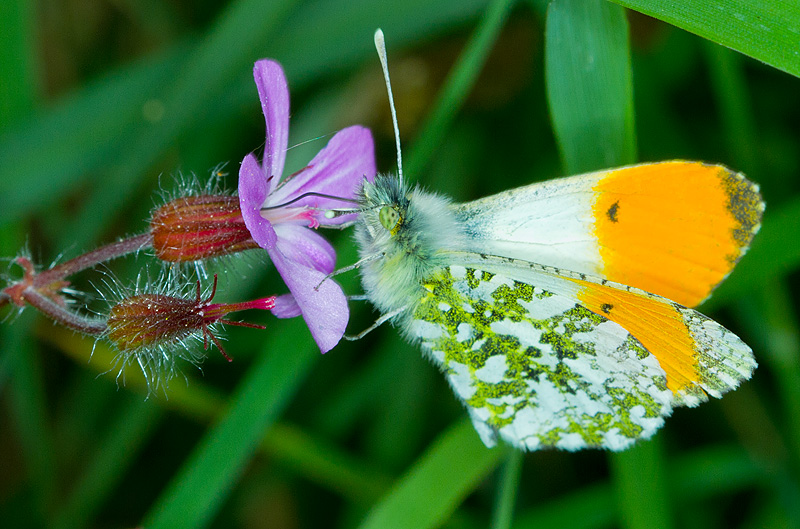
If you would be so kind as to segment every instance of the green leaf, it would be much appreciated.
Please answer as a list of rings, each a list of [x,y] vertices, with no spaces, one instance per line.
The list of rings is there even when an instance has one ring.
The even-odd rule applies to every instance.
[[[564,166],[569,175],[632,163],[636,156],[633,110],[632,81],[628,28],[624,10],[603,0],[555,0],[548,6],[545,41],[545,81],[553,126]]]
[[[36,314],[29,310],[21,315],[12,326],[3,329],[3,350],[10,358],[12,376],[9,391],[11,410],[22,450],[22,458],[28,470],[34,489],[34,500],[37,511],[29,514],[35,525],[45,520],[54,503],[58,476],[56,471],[55,450],[45,390],[39,349],[29,338]]]
[[[488,449],[482,444],[469,421],[462,419],[438,438],[427,451],[394,486],[391,492],[372,509],[360,529],[402,529],[409,528],[422,529],[438,527],[489,472],[498,464],[504,453],[502,448]]]
[[[730,494],[749,489],[759,484],[766,476],[765,469],[756,464],[740,446],[714,446],[674,457],[666,470],[667,483],[671,496],[685,509],[698,504],[707,504],[711,498],[724,494]],[[544,528],[597,529],[612,527],[618,517],[615,507],[614,492],[609,484],[597,484],[581,488],[545,502],[540,506],[528,509],[518,519],[514,529],[540,529]],[[659,527],[655,521],[646,527]]]
[[[306,478],[327,486],[331,490],[355,501],[363,503],[377,501],[388,489],[391,483],[389,476],[313,437],[295,427],[278,424],[271,429],[261,445],[264,452],[279,459],[282,463],[295,469]]]
[[[35,45],[32,30],[35,20],[35,4],[24,0],[6,0],[0,4],[0,18],[3,22],[3,44],[0,48],[0,77],[3,81],[0,87],[0,130],[29,113],[36,101],[37,91],[35,75],[37,70]]]
[[[126,65],[87,85],[80,92],[65,98],[46,111],[38,114],[28,121],[0,136],[0,158],[5,162],[0,165],[0,194],[3,206],[0,210],[0,222],[11,221],[36,208],[46,208],[62,197],[65,192],[91,175],[93,170],[117,156],[123,148],[120,140],[130,133],[141,121],[141,108],[148,99],[156,97],[157,89],[169,81],[186,55],[185,45],[177,45],[168,51],[131,65]]]
[[[495,506],[492,517],[491,529],[506,529],[511,526],[514,514],[514,508],[516,501],[517,493],[522,472],[522,465],[524,457],[524,451],[512,449],[507,451],[507,456],[502,468],[496,499]]]
[[[793,0],[610,0],[621,5],[674,25],[724,46],[729,47],[796,76],[800,75],[800,3]]]
[[[96,237],[115,215],[145,175],[148,168],[159,159],[162,153],[193,125],[206,106],[217,97],[230,82],[230,77],[252,62],[259,43],[267,40],[297,1],[284,0],[265,3],[260,0],[239,0],[230,5],[217,19],[212,29],[187,59],[163,99],[164,117],[156,126],[146,127],[136,136],[112,171],[92,189],[91,195],[77,224],[65,237],[79,247],[86,245]]]
[[[667,529],[674,526],[666,489],[665,466],[665,455],[660,438],[657,436],[651,440],[639,443],[626,451],[610,454],[613,483],[620,517],[620,525],[627,529],[648,529],[652,527]]]

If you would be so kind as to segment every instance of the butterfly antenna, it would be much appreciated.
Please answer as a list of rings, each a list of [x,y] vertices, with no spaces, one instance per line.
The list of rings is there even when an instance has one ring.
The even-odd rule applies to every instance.
[[[380,28],[374,33],[374,40],[381,64],[387,89],[390,105],[396,143],[398,172],[398,176],[401,188],[403,184],[402,159],[399,130],[389,74],[384,35]]]

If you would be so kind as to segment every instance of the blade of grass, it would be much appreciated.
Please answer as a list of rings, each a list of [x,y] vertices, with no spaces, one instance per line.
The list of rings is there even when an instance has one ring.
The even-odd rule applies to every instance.
[[[545,46],[545,67],[547,90],[553,126],[567,173],[577,173],[631,163],[636,159],[636,153],[629,37],[625,10],[601,0],[553,0],[547,11]],[[657,441],[641,443],[625,452],[609,454],[613,481],[621,523],[628,528],[672,527],[673,523],[664,485],[664,455]]]
[[[390,348],[393,361],[392,376],[385,383],[382,392],[377,395],[373,405],[373,415],[370,427],[365,436],[364,442],[370,459],[377,461],[383,468],[400,469],[420,450],[424,421],[420,420],[425,414],[430,405],[429,392],[434,382],[433,378],[436,374],[427,361],[411,346],[399,340],[394,332],[384,333],[384,346]]]
[[[368,408],[385,393],[385,385],[391,381],[394,374],[393,369],[396,365],[394,356],[381,341],[375,349],[375,353],[365,360],[363,367],[359,366],[358,371],[344,379],[338,388],[332,388],[330,399],[320,404],[311,423],[315,431],[321,431],[332,437],[339,437],[352,428],[356,421],[360,419]],[[393,342],[397,338],[392,336]]]
[[[317,483],[322,484],[352,501],[366,505],[375,501],[389,489],[391,482],[388,475],[331,447],[310,436],[299,428],[283,424],[273,426],[261,446],[263,450],[272,455],[279,454],[281,463],[297,470],[299,474]]]
[[[659,437],[657,436],[650,440],[639,443],[631,449],[610,455],[612,481],[619,511],[619,519],[621,526],[630,529],[648,529],[654,527],[667,529],[675,526],[666,489],[664,450]]]
[[[65,504],[53,518],[50,528],[61,529],[88,527],[116,485],[123,479],[125,472],[136,460],[136,454],[150,438],[163,415],[162,410],[155,403],[143,401],[137,396],[130,396],[125,406],[109,429],[108,435],[98,452],[93,455],[89,466],[77,482]]]
[[[499,462],[505,451],[499,448],[488,449],[482,444],[469,421],[461,420],[451,427],[434,442],[426,452],[395,485],[388,495],[372,508],[364,522],[360,525],[360,529],[380,529],[409,528],[422,529],[438,527],[477,485]]]
[[[11,364],[10,399],[14,421],[16,425],[23,457],[30,481],[35,492],[34,503],[38,511],[29,515],[37,523],[32,524],[44,526],[55,499],[57,477],[54,446],[49,421],[43,377],[39,363],[39,352],[29,337],[36,314],[29,310],[22,314],[15,322],[4,329],[5,339],[3,348],[12,355]]]
[[[377,3],[372,0],[353,0],[345,3],[340,0],[322,0],[315,3],[314,9],[303,9],[293,12],[283,29],[277,33],[275,40],[263,49],[282,61],[293,86],[305,85],[323,75],[339,72],[360,64],[369,57],[376,61],[372,36],[376,28],[382,27],[393,48],[434,38],[455,28],[469,24],[485,10],[488,0],[440,0],[436,2],[425,0],[409,0],[391,3]],[[308,28],[314,28],[314,39],[308,38]],[[324,41],[324,48],[318,45]]]
[[[612,489],[606,483],[583,488],[577,491],[552,499],[542,506],[529,509],[519,515],[513,526],[514,529],[533,529],[569,527],[571,529],[596,529],[613,527],[617,517]]]
[[[701,36],[721,45],[736,50],[796,76],[800,76],[800,3],[793,0],[708,0],[701,2],[690,0],[610,0]]]
[[[146,101],[156,97],[157,89],[173,77],[187,55],[187,43],[181,43],[162,53],[156,54],[134,64],[123,66],[103,77],[88,84],[80,91],[64,98],[52,107],[0,135],[0,159],[5,160],[0,166],[0,194],[3,198],[3,206],[0,210],[0,222],[14,220],[35,209],[44,209],[50,206],[72,187],[82,182],[97,169],[122,150],[122,141],[134,125],[141,122],[141,109]],[[26,185],[19,185],[22,177]]]
[[[678,504],[685,505],[704,502],[716,496],[735,493],[762,484],[767,470],[755,463],[740,446],[714,446],[676,457],[667,470],[667,484],[671,495]],[[540,506],[529,509],[520,515],[513,527],[517,529],[537,529],[553,527],[566,527],[578,529],[594,529],[614,527],[618,517],[613,488],[605,483],[590,486],[547,502]]]
[[[728,49],[707,41],[703,46],[714,92],[715,100],[719,110],[725,133],[731,163],[737,169],[758,178],[761,173],[758,161],[756,127],[752,105],[744,75],[741,56]]]
[[[514,2],[510,0],[492,0],[453,68],[449,72],[433,106],[433,110],[426,118],[419,135],[419,141],[415,142],[408,160],[408,174],[412,177],[421,173],[444,138],[446,132],[475,83],[500,32]]]
[[[366,503],[373,501],[388,488],[388,477],[376,470],[369,464],[337,449],[319,438],[314,438],[291,426],[276,424],[262,440],[259,447],[266,455],[294,468],[304,477],[329,488],[335,492],[346,495],[355,502]],[[190,379],[188,384],[179,383],[170,385],[167,399],[156,393],[147,402],[157,402],[162,408],[175,411],[188,418],[204,423],[218,419],[225,410],[225,398],[200,380]],[[86,340],[66,329],[57,329],[42,336],[79,364],[86,365],[91,345],[87,345]],[[95,347],[89,367],[100,373],[104,373],[113,362],[113,354],[105,344],[99,342]],[[125,389],[131,390],[143,399],[147,391],[146,383],[140,372],[131,369],[128,374]],[[315,457],[305,452],[312,447],[323,457]]]
[[[524,457],[524,453],[519,450],[509,449],[500,474],[500,481],[493,511],[491,529],[508,529],[511,525],[514,515],[514,511],[519,483],[522,471],[522,465]]]
[[[33,36],[34,17],[36,4],[23,0],[6,0],[0,4],[0,20],[3,20],[3,39],[0,48],[0,77],[3,81],[0,87],[0,131],[29,113],[36,103],[37,85],[37,68],[34,49]]]
[[[275,422],[301,384],[305,376],[320,356],[318,351],[308,338],[298,341],[298,337],[307,335],[302,319],[284,320],[280,332],[273,332],[266,341],[262,354],[257,356],[246,377],[239,385],[231,400],[230,408],[217,425],[211,429],[189,457],[145,517],[142,525],[151,529],[180,527],[189,529],[208,525],[253,454],[266,429]]]
[[[747,318],[742,318],[744,325],[748,326],[764,346],[756,352],[761,362],[766,363],[776,380],[776,387],[783,405],[784,420],[779,421],[787,431],[795,466],[800,468],[800,384],[800,329],[798,329],[798,315],[792,304],[790,293],[785,280],[774,279],[761,284],[761,288],[754,291],[753,299],[756,306],[757,313]]]
[[[566,174],[573,174],[632,163],[636,156],[633,109],[632,81],[628,27],[623,9],[602,0],[555,0],[549,4],[546,21],[545,48],[545,76],[547,95],[553,126]]]

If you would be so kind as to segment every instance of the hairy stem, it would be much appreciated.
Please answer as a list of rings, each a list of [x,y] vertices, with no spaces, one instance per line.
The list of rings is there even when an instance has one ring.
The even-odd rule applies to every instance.
[[[76,273],[99,264],[140,250],[152,245],[152,238],[150,233],[145,233],[106,245],[57,265],[36,275],[33,281],[33,287],[39,288],[61,280]]]
[[[34,288],[29,287],[24,290],[23,295],[25,301],[35,308],[55,321],[71,329],[87,334],[98,336],[104,333],[106,329],[106,321],[102,319],[82,316],[72,311],[56,302],[48,296],[42,294]]]

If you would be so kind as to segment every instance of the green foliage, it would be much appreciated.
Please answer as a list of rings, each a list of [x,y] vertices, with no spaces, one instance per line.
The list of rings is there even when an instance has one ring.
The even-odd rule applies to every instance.
[[[521,456],[483,448],[442,377],[390,328],[382,328],[358,343],[346,342],[320,358],[301,321],[250,315],[268,330],[231,329],[225,347],[236,361],[228,365],[212,351],[201,373],[185,367],[188,382],[173,380],[168,394],[144,399],[144,383],[133,369],[116,383],[109,350],[26,313],[0,325],[0,443],[5,449],[0,480],[0,520],[9,527],[465,527],[800,527],[800,324],[798,319],[800,252],[800,101],[799,10],[795,1],[717,0],[712,2],[561,0],[516,3],[500,0],[416,0],[387,5],[368,0],[188,2],[45,3],[32,10],[26,0],[7,0],[0,11],[5,22],[0,67],[0,247],[8,258],[25,242],[42,264],[142,229],[156,189],[173,187],[167,175],[194,172],[203,178],[219,163],[228,161],[228,186],[235,188],[239,161],[264,140],[263,121],[251,72],[253,60],[272,57],[284,64],[292,94],[291,145],[361,122],[376,133],[380,171],[395,168],[388,108],[371,34],[379,26],[385,31],[403,141],[409,146],[408,178],[462,201],[539,180],[610,164],[678,158],[719,162],[741,170],[760,185],[769,206],[752,250],[704,308],[752,345],[760,365],[753,379],[719,401],[676,411],[656,439],[623,454],[538,452]],[[220,264],[233,270],[220,282],[220,301],[285,292],[263,256]],[[335,242],[341,267],[357,260],[349,233],[324,233]],[[350,331],[357,334],[375,318],[363,302],[353,301]],[[289,171],[324,144],[324,138],[290,151]],[[147,258],[114,263],[114,274],[128,278]],[[347,293],[360,292],[353,273],[338,276]]]

